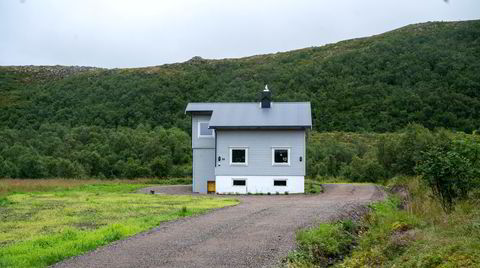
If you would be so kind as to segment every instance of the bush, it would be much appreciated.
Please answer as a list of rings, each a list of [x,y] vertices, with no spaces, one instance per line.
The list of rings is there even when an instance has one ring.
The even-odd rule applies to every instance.
[[[356,230],[356,225],[351,221],[346,222],[341,222],[330,224],[320,224],[319,226],[309,229],[299,231],[296,236],[298,248],[296,252],[289,255],[289,262],[292,263],[300,262],[307,263],[312,263],[321,266],[326,266],[332,262],[333,260],[342,256],[349,252],[354,242],[354,233]]]
[[[174,177],[191,177],[192,175],[192,165],[190,164],[186,164],[182,165],[173,165],[170,170],[169,175],[169,176]]]
[[[375,158],[364,158],[354,157],[350,165],[343,167],[341,171],[341,175],[345,177],[350,179],[355,182],[378,182],[385,179],[387,177],[386,172],[383,167],[379,164]]]
[[[44,161],[37,155],[29,154],[25,155],[23,155],[19,158],[18,163],[18,167],[20,171],[19,173],[19,177],[24,178],[40,178],[44,177],[48,174],[45,165]]]
[[[12,200],[11,202],[7,197],[0,197],[0,207],[4,207],[8,205],[13,204]]]
[[[308,179],[306,179],[305,182],[305,193],[308,194],[314,194],[321,193],[324,191],[322,186],[320,182],[314,180]]]
[[[420,125],[412,124],[407,127],[403,136],[400,140],[397,149],[395,163],[396,173],[406,175],[412,175],[416,173],[414,169],[417,163],[421,158],[422,152],[428,148],[432,143],[433,145],[434,138],[431,132],[427,129]]]
[[[452,211],[457,200],[468,198],[468,194],[474,187],[474,181],[472,165],[470,160],[453,150],[452,146],[444,147],[435,146],[424,152],[422,160],[416,168],[426,183],[431,189],[434,195],[440,202],[445,212],[449,213]]]
[[[337,137],[338,133],[334,133],[333,137],[327,134],[315,137],[317,139],[312,139],[307,149],[308,151],[307,165],[308,167],[309,175],[314,176],[318,175],[323,176],[338,176],[342,165],[350,163],[353,157],[359,153],[356,145],[351,142],[344,142],[339,139],[343,137]]]
[[[82,166],[77,162],[71,162],[70,160],[61,158],[54,158],[50,157],[45,160],[49,175],[49,177],[62,178],[80,178],[85,176],[85,172]]]
[[[157,177],[167,177],[170,173],[170,171],[172,167],[172,161],[170,157],[168,156],[157,156],[151,161],[150,166],[150,171],[151,169],[153,175]]]
[[[0,157],[0,178],[16,178],[18,175],[19,171],[16,165],[11,162],[7,160],[2,160]]]
[[[409,124],[402,132],[399,137],[382,137],[377,144],[377,157],[378,161],[384,168],[388,172],[388,176],[403,175],[411,175],[415,174],[415,166],[421,158],[422,152],[434,143],[436,138],[432,132],[420,125],[416,124]]]
[[[124,167],[125,168],[123,172],[124,177],[127,178],[148,177],[150,174],[150,170],[142,165],[140,161],[132,158],[129,158],[126,163]]]

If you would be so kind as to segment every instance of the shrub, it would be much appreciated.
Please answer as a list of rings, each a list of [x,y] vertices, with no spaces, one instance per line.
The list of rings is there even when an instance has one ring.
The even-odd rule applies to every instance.
[[[186,215],[188,211],[187,207],[186,206],[182,206],[181,210],[180,211],[181,216],[182,215]]]
[[[297,251],[289,256],[289,262],[309,262],[323,267],[329,264],[332,260],[344,255],[349,252],[354,242],[354,233],[356,228],[354,223],[350,221],[330,224],[320,224],[319,226],[309,229],[299,231],[296,236],[298,247]]]
[[[474,186],[473,173],[471,162],[465,157],[461,155],[450,147],[441,147],[435,146],[425,152],[422,160],[416,168],[426,183],[431,189],[434,195],[440,202],[445,212],[448,213],[452,211],[457,200],[466,198]]]
[[[18,177],[19,170],[18,169],[16,165],[9,161],[0,159],[0,178],[14,178]]]
[[[5,206],[6,206],[13,203],[14,202],[10,201],[7,197],[0,197],[0,207]]]
[[[386,172],[382,165],[379,164],[375,158],[360,158],[355,156],[352,161],[350,165],[344,166],[341,171],[341,175],[352,180],[356,182],[377,182],[382,180],[386,178],[387,176]]]
[[[307,148],[308,152],[307,164],[309,175],[313,176],[318,175],[323,176],[328,175],[335,176],[339,175],[340,168],[342,164],[349,163],[352,161],[353,156],[358,154],[356,147],[362,147],[349,142],[342,142],[335,136],[332,137],[327,135],[318,137],[322,140],[312,140]]]
[[[169,175],[172,167],[172,161],[170,157],[166,156],[157,156],[152,160],[150,164],[150,168],[152,172],[153,175],[159,177],[165,177]]]
[[[169,172],[169,176],[175,177],[179,177],[192,176],[192,165],[190,164],[186,164],[188,165],[173,165],[170,170]],[[151,170],[152,168],[152,166],[150,166]],[[152,169],[152,174],[153,174],[153,170]]]
[[[388,176],[401,175],[413,175],[415,172],[415,166],[421,158],[422,152],[425,150],[435,142],[435,138],[432,132],[420,125],[416,124],[409,124],[397,138],[392,136],[386,137],[382,137],[377,143],[377,150],[376,152],[378,161],[388,173]]]
[[[310,194],[314,194],[323,192],[323,188],[320,182],[315,181],[310,179],[306,179],[305,182],[305,193]],[[278,195],[278,192],[277,193]]]
[[[73,162],[67,159],[59,158],[48,157],[44,159],[48,170],[49,176],[59,178],[80,178],[85,176],[85,172],[82,167],[79,163],[75,161]]]
[[[400,140],[396,152],[397,156],[395,160],[395,171],[400,174],[407,175],[412,175],[416,173],[414,169],[417,163],[421,158],[422,152],[428,148],[432,143],[433,145],[434,138],[431,132],[427,129],[420,125],[415,124],[411,124],[406,128],[403,136]]]
[[[21,156],[18,161],[18,167],[20,171],[19,176],[23,178],[41,178],[46,176],[47,175],[47,171],[44,162],[38,155],[32,154],[27,154]]]
[[[127,178],[129,178],[146,177],[150,175],[150,170],[144,166],[142,164],[140,161],[132,158],[129,158],[126,162],[120,161],[118,161],[115,165],[116,170],[120,173],[122,177]]]

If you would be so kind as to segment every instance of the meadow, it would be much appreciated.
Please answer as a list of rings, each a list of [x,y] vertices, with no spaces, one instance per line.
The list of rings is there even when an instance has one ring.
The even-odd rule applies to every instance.
[[[149,180],[131,181],[71,180],[52,179],[48,180],[0,180],[0,267],[45,267],[72,256],[75,256],[120,239],[125,238],[150,229],[163,222],[200,214],[216,208],[238,204],[234,199],[200,196],[182,196],[150,195],[135,193],[138,189],[152,185]]]

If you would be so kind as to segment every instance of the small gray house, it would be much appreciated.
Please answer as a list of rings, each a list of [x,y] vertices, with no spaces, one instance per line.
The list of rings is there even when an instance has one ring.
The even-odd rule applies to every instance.
[[[261,92],[261,102],[229,103],[188,103],[185,113],[192,115],[193,183],[193,192],[226,194],[231,193],[245,194],[250,193],[304,193],[304,178],[306,171],[306,146],[307,130],[312,127],[310,102],[271,102],[271,92],[267,89]]]

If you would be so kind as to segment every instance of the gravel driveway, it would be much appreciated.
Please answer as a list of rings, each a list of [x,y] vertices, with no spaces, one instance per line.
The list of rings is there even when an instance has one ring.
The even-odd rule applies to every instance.
[[[219,209],[200,216],[182,219],[162,224],[157,228],[130,238],[113,243],[86,254],[59,263],[54,267],[216,267],[266,267],[277,266],[280,262],[295,246],[295,231],[318,223],[336,219],[350,213],[355,213],[361,205],[384,198],[384,194],[377,186],[369,185],[330,184],[324,185],[325,193],[317,195],[255,196],[235,196],[243,202],[237,206]],[[147,193],[153,188],[157,193],[173,194],[188,193],[188,186],[168,186],[145,189]]]

